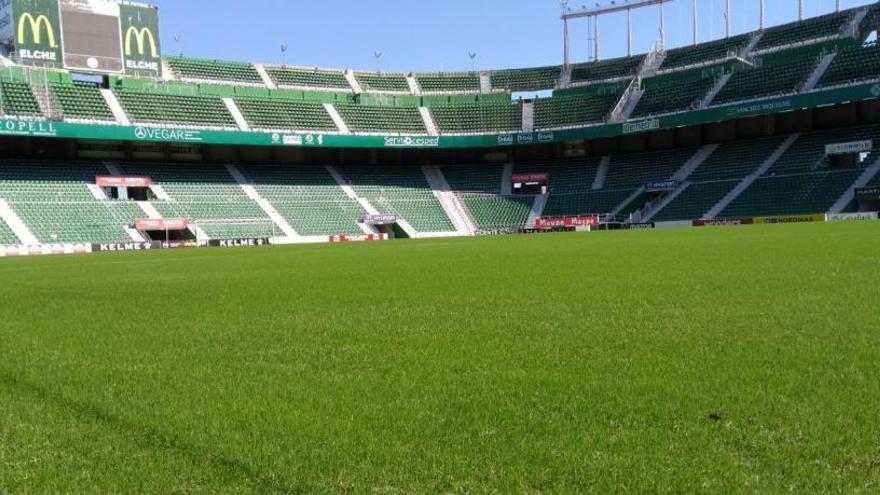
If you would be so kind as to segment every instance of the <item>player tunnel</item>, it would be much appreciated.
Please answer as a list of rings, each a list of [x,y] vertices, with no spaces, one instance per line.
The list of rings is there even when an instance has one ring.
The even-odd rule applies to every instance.
[[[178,241],[189,241],[197,239],[190,228],[188,219],[182,218],[176,219],[140,219],[135,222],[135,228],[146,240],[151,241],[171,242]]]

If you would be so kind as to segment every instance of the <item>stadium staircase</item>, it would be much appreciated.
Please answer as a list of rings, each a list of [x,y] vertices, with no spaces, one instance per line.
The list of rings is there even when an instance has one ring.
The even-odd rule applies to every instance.
[[[276,90],[277,86],[267,72],[263,64],[254,64],[254,68],[260,77],[263,82],[268,88],[272,90]]]
[[[500,194],[505,195],[512,195],[512,178],[514,167],[513,163],[508,163],[502,166],[501,182],[499,190]]]
[[[50,120],[55,121],[59,121],[63,120],[63,114],[61,105],[55,95],[52,91],[49,84],[45,81],[30,84],[32,92],[40,108],[41,114]]]
[[[241,131],[248,132],[250,131],[250,126],[233,99],[228,97],[225,97],[222,99],[229,112],[232,116],[236,124]]]
[[[100,91],[101,95],[111,112],[117,124],[123,126],[130,126],[131,122],[122,106],[116,97],[115,93],[111,90],[102,88]]]
[[[630,117],[637,106],[643,95],[644,91],[640,89],[640,80],[637,78],[632,80],[625,90],[615,106],[611,111],[608,118],[608,122],[613,124],[626,122]]]
[[[840,213],[845,211],[847,207],[855,201],[855,193],[856,189],[868,186],[876,177],[880,177],[880,156],[877,156],[876,161],[864,169],[862,173],[858,178],[835,203],[829,210],[829,213]]]
[[[410,73],[406,77],[407,83],[412,94],[417,95],[421,94],[422,92],[417,79],[414,75]]]
[[[355,76],[354,72],[350,70],[346,70],[344,74],[345,78],[352,90],[356,94],[360,94],[364,92],[364,90],[357,78]]]
[[[692,184],[687,180],[695,170],[699,167],[718,149],[719,145],[707,145],[702,147],[668,179],[679,182],[679,186],[674,190],[664,195],[653,201],[646,203],[644,207],[633,214],[631,222],[648,222],[652,220],[654,216],[672,202],[686,189]]]
[[[33,233],[9,205],[5,200],[0,199],[0,218],[8,229],[7,233],[3,235],[3,243],[7,245],[14,244],[19,244],[28,245],[39,244],[39,241]],[[8,234],[13,234],[14,238]]]
[[[490,74],[485,72],[480,74],[480,92],[484,94],[492,93],[492,82]]]
[[[705,216],[708,219],[715,219],[760,177],[773,167],[776,163],[792,146],[800,136],[800,134],[793,134],[784,140],[779,146],[754,172],[747,176],[740,182],[716,204],[711,208]]]
[[[534,201],[532,196],[511,196],[510,191],[510,181],[507,182],[507,194],[502,191],[502,181],[505,176],[504,170],[513,166],[496,165],[464,166],[451,166],[443,167],[442,172],[450,187],[465,209],[470,222],[476,231],[491,231],[499,229],[518,229],[525,226]]]
[[[368,215],[379,215],[380,213],[370,202],[367,198],[359,196],[354,189],[340,174],[334,166],[327,166],[326,169],[331,176],[343,191],[347,197],[359,204]],[[417,237],[417,232],[405,220],[399,219],[398,224],[411,239]],[[359,227],[367,234],[375,232],[363,223],[359,223]]]
[[[464,207],[457,196],[451,190],[451,188],[439,167],[433,166],[422,166],[422,170],[434,195],[440,203],[444,210],[447,216],[451,221],[457,234],[462,235],[474,235],[477,228],[473,220]]]
[[[600,190],[604,188],[605,181],[607,176],[611,159],[610,155],[601,157],[597,168],[595,177],[592,186],[592,190]]]
[[[334,105],[330,103],[324,103],[323,105],[325,110],[330,116],[336,126],[338,130],[341,134],[351,134],[351,130],[347,124]]]
[[[439,136],[439,131],[432,114],[430,108],[422,106],[421,105],[418,109],[428,133],[428,135],[433,136]]]
[[[299,238],[300,236],[269,202],[259,194],[254,186],[248,183],[247,179],[242,174],[234,165],[226,164],[226,169],[239,185],[247,197],[257,204],[282,232],[288,240],[293,241]]]
[[[834,60],[837,54],[836,52],[831,52],[821,57],[814,70],[810,75],[804,85],[803,91],[811,91],[816,87]]]
[[[548,194],[535,195],[532,207],[530,210],[526,223],[526,228],[533,228],[537,222],[537,220],[543,218],[543,213],[548,201]]]
[[[530,133],[534,131],[535,127],[535,114],[534,116],[535,108],[533,101],[524,101],[522,105],[522,133]]]
[[[716,80],[713,86],[709,91],[701,102],[699,106],[700,109],[706,109],[711,105],[718,94],[724,87],[732,76],[732,73],[727,73],[722,76]]]

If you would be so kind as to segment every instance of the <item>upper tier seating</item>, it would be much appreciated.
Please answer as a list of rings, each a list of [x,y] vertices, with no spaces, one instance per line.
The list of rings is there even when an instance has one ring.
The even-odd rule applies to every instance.
[[[880,46],[875,42],[863,47],[840,49],[831,64],[820,80],[819,86],[830,86],[861,81],[872,80],[880,78]]]
[[[186,79],[207,80],[211,81],[254,84],[265,84],[254,66],[248,63],[208,60],[174,57],[166,57],[165,60],[179,78]]]
[[[355,77],[360,84],[363,90],[368,91],[372,90],[377,91],[409,92],[410,90],[406,75],[404,74],[378,73],[355,73]]]
[[[441,133],[516,132],[522,131],[522,104],[485,104],[459,105],[447,107],[435,107],[431,109],[435,121]]]
[[[93,83],[76,81],[72,84],[53,83],[51,89],[60,105],[65,118],[90,119],[108,121],[116,121],[100,92],[99,86]]]
[[[847,20],[853,15],[852,11],[842,11],[800,21],[770,28],[766,30],[763,36],[754,49],[758,51],[774,47],[798,43],[821,38],[837,36]]]
[[[514,92],[535,91],[553,89],[557,87],[560,76],[561,67],[557,66],[545,67],[523,69],[518,69],[495,71],[491,72],[491,79],[493,88]]]
[[[679,73],[645,79],[642,84],[644,92],[631,116],[638,117],[698,109],[700,104],[714,85],[716,80],[712,75],[717,74],[716,70],[697,70],[684,73]]]
[[[7,81],[0,81],[0,114],[11,116],[27,116],[34,117],[41,116],[42,112],[38,103],[29,85],[23,82]]]
[[[334,132],[338,131],[337,127],[323,105],[319,103],[280,98],[267,98],[237,97],[235,101],[244,117],[252,127],[267,129],[293,129],[298,130]]]
[[[551,98],[540,98],[535,100],[535,128],[540,129],[546,129],[599,123],[604,122],[609,113],[620,99],[622,90],[608,91],[601,95],[589,93],[582,94],[572,93],[558,94]]]
[[[417,74],[417,80],[420,87],[423,92],[477,92],[481,89],[479,74],[471,72],[472,73],[446,73],[424,74]]]
[[[880,3],[874,3],[869,9],[869,11],[860,24],[859,28],[861,33],[866,35],[873,31],[876,31],[880,25]]]
[[[95,176],[108,174],[107,168],[98,163],[5,163],[0,166],[0,199],[5,199],[40,242],[47,243],[125,242],[131,240],[123,226],[131,225],[138,216],[139,207],[131,202],[121,202],[97,201],[87,188],[87,183],[94,183]]]
[[[415,166],[401,167],[338,167],[338,171],[353,188],[358,195],[366,199],[382,214],[392,214],[404,219],[418,232],[449,232],[455,230],[438,200],[434,195],[421,169]]]
[[[780,56],[772,58],[766,56],[763,66],[751,68],[741,67],[735,71],[728,81],[712,102],[715,105],[750,99],[793,93],[799,90],[801,85],[807,80],[815,68],[821,55],[816,53],[799,56],[786,52]]]
[[[358,104],[335,104],[336,108],[352,132],[385,133],[427,134],[420,112],[416,108],[381,106],[370,106]]]
[[[264,211],[248,197],[223,166],[214,165],[150,164],[130,163],[120,167],[125,174],[150,177],[173,199],[172,203],[156,201],[152,203],[164,218],[186,217],[205,232],[212,239],[229,239],[269,237],[273,235],[271,224]]]
[[[137,123],[178,124],[221,127],[236,128],[235,121],[220,97],[207,95],[180,95],[161,93],[150,93],[138,92],[119,88],[116,93],[121,104],[132,121]]]
[[[284,67],[266,67],[266,71],[274,82],[280,86],[286,86],[306,88],[332,89],[338,91],[342,91],[351,92],[351,87],[346,78],[344,72],[340,71],[316,69],[304,69]]]
[[[0,218],[0,246],[7,246],[16,245],[20,244],[20,241],[15,234],[7,224]]]
[[[669,69],[687,66],[726,58],[731,54],[736,54],[747,45],[751,35],[746,34],[709,42],[701,43],[695,46],[688,46],[669,50],[661,66],[662,69]]]
[[[352,234],[363,234],[358,224],[366,212],[357,201],[347,196],[325,167],[321,166],[299,166],[293,167],[252,165],[240,167],[241,172],[251,181],[259,194],[271,203],[278,212],[301,236],[318,236]]]
[[[594,62],[583,64],[576,64],[571,66],[571,83],[578,83],[592,81],[597,81],[635,76],[641,64],[645,58],[644,54],[630,57],[618,58],[605,61]]]

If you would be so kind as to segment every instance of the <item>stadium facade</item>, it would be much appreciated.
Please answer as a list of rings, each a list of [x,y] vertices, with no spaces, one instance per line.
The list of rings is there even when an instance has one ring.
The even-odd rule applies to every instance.
[[[459,236],[556,228],[636,227],[873,218],[880,205],[880,51],[875,41],[880,9],[876,4],[692,46],[603,61],[563,66],[460,73],[384,73],[270,65],[164,56],[158,34],[159,12],[150,6],[101,0],[8,0],[0,3],[0,144],[0,247],[3,254],[129,249],[191,244],[240,245],[413,237]],[[553,90],[550,97],[518,98],[520,93]]]

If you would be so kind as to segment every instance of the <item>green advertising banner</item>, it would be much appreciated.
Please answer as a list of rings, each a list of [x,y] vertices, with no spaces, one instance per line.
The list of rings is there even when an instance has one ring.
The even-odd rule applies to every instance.
[[[531,133],[454,136],[368,136],[289,132],[285,133],[228,131],[145,126],[123,126],[79,124],[60,122],[17,120],[0,120],[0,135],[115,141],[182,143],[224,145],[289,147],[362,148],[426,149],[437,148],[491,148],[577,141],[619,136],[728,120],[739,118],[880,98],[880,83],[871,83],[810,93],[678,114],[620,124],[598,125],[590,127]]]
[[[12,0],[12,6],[15,50],[21,63],[34,66],[58,68],[63,65],[62,35],[61,30],[59,9],[57,0]]]
[[[132,76],[160,78],[162,74],[161,51],[159,32],[159,17],[157,8],[151,7],[127,4],[120,4],[120,21],[123,49],[125,73]]]

